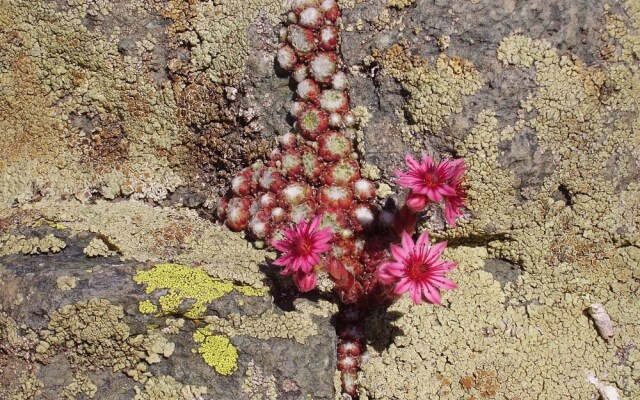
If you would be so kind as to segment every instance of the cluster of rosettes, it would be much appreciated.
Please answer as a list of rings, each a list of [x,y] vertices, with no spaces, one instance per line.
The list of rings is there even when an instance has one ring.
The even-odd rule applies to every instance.
[[[349,275],[362,273],[361,256],[364,245],[364,235],[376,225],[378,210],[374,204],[376,188],[371,181],[361,178],[359,165],[352,144],[355,134],[356,119],[349,109],[348,81],[338,54],[339,31],[336,23],[341,13],[334,0],[294,0],[280,36],[282,41],[277,54],[277,61],[281,68],[289,72],[296,83],[296,98],[291,107],[290,112],[295,121],[293,130],[279,137],[279,148],[274,150],[268,163],[258,162],[238,173],[231,182],[231,190],[219,203],[218,214],[233,231],[246,231],[259,243],[272,247],[274,242],[283,240],[286,229],[302,221],[310,221],[316,216],[322,216],[321,224],[323,228],[330,227],[332,232],[332,245],[329,254],[341,260],[350,271]]]

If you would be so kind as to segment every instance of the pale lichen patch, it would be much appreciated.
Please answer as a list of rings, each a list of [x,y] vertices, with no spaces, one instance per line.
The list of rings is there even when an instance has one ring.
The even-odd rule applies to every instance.
[[[27,254],[31,255],[45,253],[58,253],[66,247],[66,243],[61,239],[57,237],[53,234],[49,234],[44,237],[27,237],[23,235],[16,235],[6,234],[0,237],[0,256],[4,256],[14,254]]]
[[[457,57],[449,57],[443,54],[438,57],[434,66],[430,67],[425,59],[412,55],[405,45],[397,44],[382,52],[376,50],[373,55],[381,64],[384,72],[400,82],[402,88],[410,93],[405,110],[411,124],[404,132],[405,140],[419,150],[423,145],[419,139],[422,132],[427,131],[434,133],[440,131],[447,118],[462,111],[462,97],[474,95],[483,86],[483,78],[470,61]]]
[[[66,386],[61,390],[59,394],[60,398],[69,399],[75,399],[81,394],[86,396],[91,399],[95,398],[95,395],[98,389],[98,388],[91,380],[88,375],[81,372],[76,372],[73,377],[73,381]]]
[[[224,334],[225,336],[232,337],[241,335],[253,337],[259,339],[280,338],[288,338],[293,339],[299,343],[305,343],[306,339],[311,336],[318,335],[317,327],[309,314],[297,312],[287,312],[280,314],[273,312],[266,312],[259,316],[247,316],[234,313],[222,318],[214,316],[207,316],[205,320],[208,330]]]
[[[162,375],[157,377],[152,377],[146,381],[145,385],[141,388],[137,386],[134,388],[136,393],[132,400],[154,400],[161,399],[184,400],[192,400],[201,399],[203,395],[207,394],[207,388],[203,386],[196,386],[183,384],[177,381],[172,376]]]
[[[387,6],[401,10],[414,4],[416,0],[387,0]]]
[[[260,367],[252,360],[248,364],[241,390],[249,400],[276,400],[278,397],[278,393],[276,379],[273,375],[266,375]]]
[[[105,257],[112,256],[118,254],[115,252],[110,250],[107,244],[102,239],[98,238],[93,238],[83,250],[83,253],[87,255],[87,257],[96,257],[100,256]]]
[[[36,337],[39,341],[36,350],[38,359],[43,360],[63,352],[72,365],[91,371],[106,369],[117,371],[126,370],[127,374],[135,380],[143,382],[151,376],[143,361],[150,364],[159,362],[162,357],[170,357],[176,345],[169,341],[159,331],[151,331],[147,334],[132,336],[129,326],[124,322],[123,308],[112,304],[108,300],[94,298],[87,301],[82,301],[64,306],[50,314],[50,321],[46,328],[39,331]]]
[[[24,206],[29,211],[28,215],[21,219],[19,223],[28,224],[44,216],[48,220],[66,224],[71,233],[89,231],[98,235],[101,241],[108,240],[108,248],[118,253],[123,260],[134,260],[142,262],[165,262],[169,259],[182,264],[191,264],[199,263],[208,274],[219,279],[238,282],[257,288],[264,288],[264,275],[259,269],[259,264],[271,253],[255,249],[241,236],[202,218],[193,210],[155,207],[136,201],[114,202],[98,201],[94,204],[80,204],[74,201],[44,201]],[[0,218],[9,218],[18,217],[22,213],[14,209],[0,210]]]
[[[56,279],[56,285],[60,290],[65,291],[69,291],[75,288],[78,280],[77,277],[75,277],[64,275],[65,276],[61,276]]]

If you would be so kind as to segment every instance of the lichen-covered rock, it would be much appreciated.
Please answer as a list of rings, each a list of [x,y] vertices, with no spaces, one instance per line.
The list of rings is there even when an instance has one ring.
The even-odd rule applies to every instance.
[[[48,398],[73,398],[82,394],[88,398],[113,399],[129,398],[178,399],[239,398],[250,386],[258,372],[277,377],[269,380],[269,389],[277,398],[294,399],[311,394],[320,399],[332,399],[333,370],[326,367],[334,363],[334,344],[331,338],[330,312],[325,308],[297,303],[297,309],[285,312],[270,306],[273,300],[266,290],[210,277],[202,268],[173,264],[144,265],[120,261],[115,257],[96,259],[83,253],[88,237],[81,240],[75,236],[67,238],[69,246],[55,256],[11,256],[2,258],[0,305],[0,397],[9,399]]]
[[[291,93],[289,78],[275,71],[280,3],[260,0],[218,2],[86,0],[37,2],[10,0],[0,4],[0,334],[0,397],[10,399],[81,397],[107,399],[138,398],[332,398],[335,334],[329,320],[332,310],[322,301],[290,304],[290,290],[262,262],[271,255],[209,220],[218,198],[235,173],[259,159],[269,160],[273,139],[292,130],[287,120]],[[359,381],[361,399],[582,398],[613,395],[628,399],[640,396],[639,308],[637,298],[640,275],[640,147],[640,2],[636,0],[578,2],[569,0],[491,1],[343,0],[340,38],[345,74],[325,84],[336,97],[315,100],[329,127],[342,125],[361,161],[361,176],[378,182],[377,196],[388,204],[401,204],[403,194],[392,179],[406,152],[462,156],[468,165],[469,206],[458,229],[446,229],[439,211],[430,209],[422,222],[436,237],[449,240],[449,257],[461,264],[453,276],[460,289],[445,295],[443,308],[415,307],[403,300],[366,321],[370,339]],[[217,298],[203,297],[178,282],[152,280],[149,272],[168,264],[177,265],[175,274],[234,286]],[[215,353],[193,339],[200,327],[213,342],[237,350],[236,370],[226,377],[204,361]],[[323,178],[317,164],[305,159],[308,149],[300,149],[301,170],[295,152],[288,155],[289,175]],[[607,342],[584,310],[601,303],[615,328]],[[324,72],[318,61],[314,70],[293,70],[296,83]],[[334,51],[334,30],[323,28],[322,51]],[[339,116],[343,91],[355,110]],[[310,100],[321,91],[298,84]],[[283,136],[283,148],[297,149],[295,144]],[[253,220],[252,233],[267,232]],[[313,14],[300,22],[313,27]],[[327,159],[335,148],[324,147]]]

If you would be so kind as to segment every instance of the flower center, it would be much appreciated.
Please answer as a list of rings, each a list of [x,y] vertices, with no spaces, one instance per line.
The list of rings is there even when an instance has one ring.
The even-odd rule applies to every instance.
[[[295,246],[296,250],[299,255],[307,255],[311,253],[311,243],[310,241],[305,239],[306,238],[300,238],[296,241]]]
[[[436,186],[440,184],[439,180],[436,174],[434,173],[428,173],[423,176],[423,182],[425,186],[431,187]]]
[[[408,263],[407,270],[407,275],[411,281],[421,281],[425,274],[428,273],[429,267],[422,259],[418,258],[414,255],[412,255]]]

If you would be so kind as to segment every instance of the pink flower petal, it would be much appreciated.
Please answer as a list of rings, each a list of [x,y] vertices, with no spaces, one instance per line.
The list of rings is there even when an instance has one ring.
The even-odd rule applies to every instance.
[[[317,278],[315,274],[311,273],[307,274],[294,274],[294,281],[296,285],[301,292],[307,292],[315,288],[317,282]]]
[[[416,247],[423,246],[429,246],[430,244],[429,236],[428,231],[425,230],[418,238],[416,242]]]
[[[427,284],[423,284],[422,287],[423,294],[426,301],[433,304],[441,304],[441,299],[440,294],[436,289],[431,286]]]
[[[396,261],[401,262],[405,262],[408,255],[403,248],[400,247],[392,244],[390,247],[391,252]]]
[[[411,290],[411,292],[410,294],[412,299],[415,304],[419,304],[422,299],[421,287],[419,285],[415,285]]]
[[[414,243],[411,237],[407,232],[403,231],[401,239],[402,249],[405,254],[409,254],[410,250],[414,248]]]
[[[390,248],[393,259],[381,262],[376,272],[377,280],[384,285],[395,284],[393,289],[396,294],[405,294],[408,290],[413,301],[417,304],[422,300],[435,304],[440,304],[441,300],[439,289],[450,290],[457,288],[456,284],[447,278],[445,274],[457,266],[456,262],[441,261],[440,258],[446,247],[446,242],[430,245],[428,232],[424,231],[418,238],[415,243],[406,232],[401,235],[401,246],[392,244]]]
[[[429,200],[426,196],[413,193],[410,193],[405,202],[408,208],[415,212],[419,212],[423,210],[427,205]]]
[[[438,243],[430,248],[429,251],[426,262],[429,264],[431,264],[437,260],[442,254],[446,248],[447,246],[447,241]]]
[[[410,169],[419,170],[420,168],[420,164],[409,154],[408,153],[405,157],[405,161],[407,165]]]
[[[429,278],[429,282],[438,287],[442,289],[451,290],[453,290],[457,288],[456,284],[447,278],[436,276]]]

